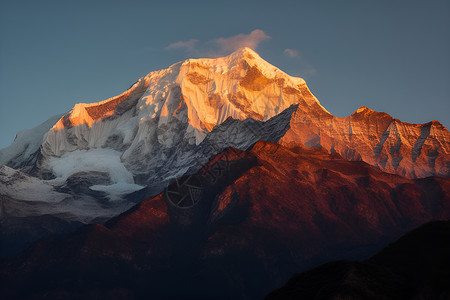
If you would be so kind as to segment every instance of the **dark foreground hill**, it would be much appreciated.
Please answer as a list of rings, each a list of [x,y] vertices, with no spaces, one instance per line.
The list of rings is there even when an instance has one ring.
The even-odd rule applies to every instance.
[[[265,300],[304,299],[417,299],[450,299],[450,221],[441,221],[439,222],[431,222],[407,234],[400,239],[369,259],[361,262],[355,261],[338,261],[327,263],[293,277],[281,288],[273,292]]]

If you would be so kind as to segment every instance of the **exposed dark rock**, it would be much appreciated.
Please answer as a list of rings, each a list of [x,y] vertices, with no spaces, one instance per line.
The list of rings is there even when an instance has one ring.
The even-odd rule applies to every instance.
[[[89,188],[94,185],[108,185],[112,183],[108,174],[109,173],[92,171],[90,172],[78,172],[73,174],[68,177],[64,185],[59,189],[69,192],[74,192],[72,193],[91,195],[100,198],[105,197],[105,192],[95,191]]]

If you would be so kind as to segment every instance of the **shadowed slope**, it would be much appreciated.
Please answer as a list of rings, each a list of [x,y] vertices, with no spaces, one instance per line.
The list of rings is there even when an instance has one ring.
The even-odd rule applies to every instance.
[[[117,300],[150,295],[155,299],[178,298],[256,299],[262,297],[297,271],[334,259],[364,258],[410,229],[433,219],[450,219],[449,179],[426,179],[419,182],[382,172],[363,162],[349,162],[320,149],[294,148],[290,150],[280,145],[261,141],[245,152],[231,148],[215,157],[193,177],[185,177],[172,184],[166,192],[143,202],[102,226],[90,225],[70,236],[50,239],[39,243],[17,258],[2,262],[1,280],[4,290],[23,298],[29,297],[34,299],[63,296],[68,299],[85,298],[109,298],[114,293]],[[175,201],[173,192],[185,193],[191,188],[200,189],[199,193],[189,195],[193,205]]]
[[[450,295],[450,288],[448,284],[450,280],[450,221],[442,221],[429,223],[407,234],[371,258],[363,262],[347,261],[340,261],[328,263],[293,277],[281,288],[271,293],[265,299],[375,299],[448,299]]]

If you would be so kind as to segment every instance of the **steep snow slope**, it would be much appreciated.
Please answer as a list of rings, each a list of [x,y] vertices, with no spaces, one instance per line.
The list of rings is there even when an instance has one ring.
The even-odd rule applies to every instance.
[[[32,129],[20,131],[17,135],[13,143],[9,146],[0,150],[0,166],[5,165],[15,168],[33,164],[36,157],[35,156],[41,145],[44,136],[61,117],[61,115],[57,115],[50,118],[38,126]]]
[[[199,144],[215,125],[220,124],[230,117],[241,120],[250,118],[264,122],[297,102],[295,91],[298,85],[305,85],[303,79],[291,77],[264,61],[254,52],[246,47],[226,57],[215,59],[190,59],[176,64],[164,70],[153,72],[142,78],[127,91],[119,96],[101,102],[90,104],[80,103],[58,121],[48,134],[43,143],[43,155],[58,156],[66,152],[86,148],[95,148],[105,146],[116,146],[114,141],[120,140],[123,147],[128,146],[126,157],[142,144],[145,152],[150,151],[154,144],[149,144],[148,139],[156,138],[152,142],[168,147],[175,144],[178,125],[188,123],[188,127],[183,130],[181,138],[188,140],[190,144]]]
[[[0,194],[6,196],[16,199],[19,199],[25,201],[38,201],[54,203],[62,201],[67,195],[56,192],[50,184],[45,184],[39,179],[28,175],[22,172],[6,166],[2,166],[0,169]]]

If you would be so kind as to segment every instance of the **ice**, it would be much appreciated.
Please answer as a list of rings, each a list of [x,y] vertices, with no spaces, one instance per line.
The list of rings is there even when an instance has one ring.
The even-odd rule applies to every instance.
[[[0,167],[0,195],[4,195],[25,201],[57,202],[62,200],[68,195],[54,191],[53,186],[37,178],[28,175],[18,170],[6,166]]]
[[[112,183],[111,185],[95,185],[90,187],[92,190],[103,191],[109,194],[110,200],[119,200],[121,196],[141,189],[143,186],[135,184],[133,176],[124,166],[120,159],[121,153],[112,149],[91,149],[89,150],[77,150],[72,152],[68,152],[59,157],[52,157],[48,163],[56,177],[51,181],[61,183],[67,180],[70,175],[80,172],[91,172],[89,171],[103,172],[108,174]]]
[[[122,196],[126,195],[139,190],[143,188],[143,186],[136,184],[132,184],[124,182],[120,182],[109,185],[94,185],[89,188],[95,191],[101,191],[105,192],[109,194],[109,198],[111,201],[115,201],[122,200]]]

